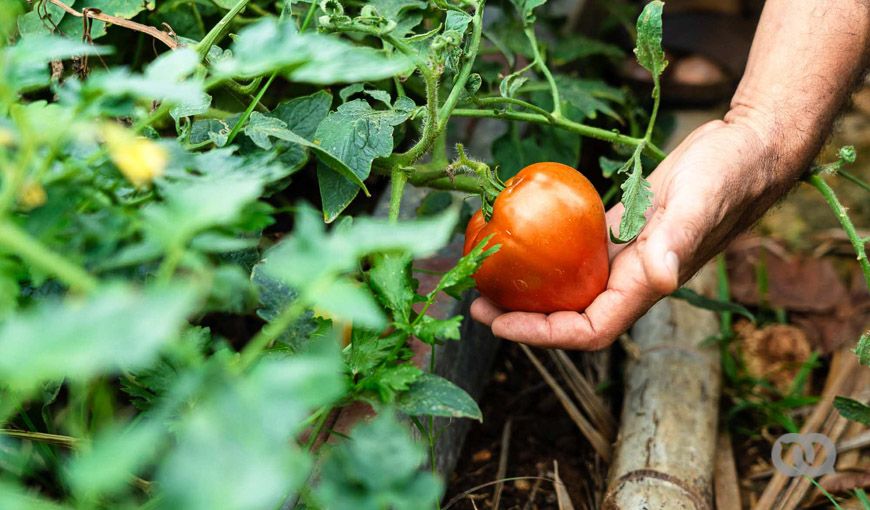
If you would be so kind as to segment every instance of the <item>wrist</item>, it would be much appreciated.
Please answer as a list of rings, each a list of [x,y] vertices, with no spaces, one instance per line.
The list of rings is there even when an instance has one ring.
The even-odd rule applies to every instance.
[[[764,171],[771,182],[789,186],[802,177],[820,149],[822,138],[816,135],[820,130],[791,119],[785,113],[776,111],[772,108],[754,106],[748,102],[741,102],[736,96],[724,118],[724,122],[733,128],[743,131],[760,161],[759,171]]]

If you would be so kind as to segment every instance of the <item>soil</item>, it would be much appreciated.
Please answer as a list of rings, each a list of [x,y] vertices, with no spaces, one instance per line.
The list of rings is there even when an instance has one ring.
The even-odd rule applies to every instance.
[[[491,380],[480,403],[484,417],[484,423],[472,425],[455,471],[449,482],[448,491],[443,503],[445,510],[451,501],[456,500],[450,508],[456,510],[492,509],[498,475],[502,438],[506,424],[512,422],[505,478],[524,477],[504,482],[498,508],[502,510],[538,510],[559,508],[553,482],[554,462],[558,464],[559,476],[566,487],[574,508],[578,510],[596,508],[595,503],[604,489],[606,468],[580,433],[550,389],[520,349],[514,343],[506,342],[497,356]],[[608,384],[599,375],[607,372],[607,356],[587,355],[583,358],[574,358],[582,372],[601,387]]]

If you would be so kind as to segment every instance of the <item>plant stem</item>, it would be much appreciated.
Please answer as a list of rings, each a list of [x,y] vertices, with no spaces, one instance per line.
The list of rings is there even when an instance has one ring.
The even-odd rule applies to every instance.
[[[644,139],[631,137],[617,132],[573,122],[563,117],[555,118],[551,121],[545,116],[535,113],[531,113],[482,109],[458,109],[453,110],[453,115],[463,117],[496,118],[555,126],[588,137],[613,143],[618,143],[633,146],[644,144],[644,152],[660,162],[666,157],[665,153],[658,147]]]
[[[242,127],[247,121],[256,106],[260,101],[278,73],[274,71],[260,89],[257,94],[247,107],[233,127],[227,138],[226,145],[231,144],[242,128]]]
[[[226,146],[232,142],[249,118],[254,109],[261,101],[271,84],[278,74],[276,69],[269,77],[266,81],[260,88],[256,95],[234,125],[227,139]],[[300,32],[304,32],[309,24],[316,9],[317,3],[312,0],[311,4],[304,20],[300,28]],[[281,15],[279,19],[283,18],[285,13],[282,9]]]
[[[870,262],[867,255],[865,245],[867,241],[859,237],[854,225],[848,215],[845,208],[839,201],[834,191],[818,173],[812,173],[807,179],[809,183],[815,187],[823,196],[834,213],[848,237],[857,255],[857,259],[863,271],[866,286],[870,290]]]
[[[226,34],[229,29],[229,25],[235,17],[243,10],[250,0],[238,0],[236,3],[210,31],[205,36],[195,47],[196,50],[201,60],[204,60],[211,47],[222,39]]]
[[[542,115],[546,117],[550,122],[554,122],[555,120],[551,113],[535,105],[519,99],[503,97],[486,97],[477,99],[476,104],[480,106],[484,106],[498,104],[504,104],[515,105]]]
[[[864,190],[870,192],[870,184],[858,177],[842,169],[837,170],[837,174],[849,181],[855,184]]]
[[[32,441],[36,442],[53,444],[63,446],[69,448],[73,448],[82,441],[80,439],[68,436],[37,432],[25,431],[13,429],[0,429],[0,435],[9,437],[13,437]]]
[[[478,194],[482,191],[482,187],[479,181],[476,177],[461,175],[463,176],[432,178],[430,176],[430,180],[418,179],[412,176],[410,182],[416,186],[423,186],[434,189],[461,191],[474,194]]]
[[[524,32],[530,43],[535,63],[538,69],[545,77],[551,90],[552,99],[554,104],[552,115],[557,118],[561,117],[561,103],[559,91],[553,76],[539,50],[537,40],[533,26],[529,26],[525,28]]]
[[[444,130],[448,121],[462,94],[475,62],[480,45],[482,30],[482,19],[485,2],[481,1],[472,18],[472,34],[466,49],[465,61],[455,82],[444,104],[438,113],[438,123],[439,131]]]
[[[389,221],[394,222],[398,221],[401,206],[401,202],[406,184],[408,180],[408,176],[405,170],[399,167],[395,167],[391,173],[391,190],[389,208]]]
[[[52,251],[8,220],[2,220],[0,224],[0,245],[40,270],[53,275],[76,291],[87,292],[93,291],[98,285],[98,280],[81,268],[64,257]]]
[[[660,105],[661,94],[659,76],[653,75],[654,84],[653,93],[653,107],[647,128],[644,138],[647,142],[651,142],[651,138]]]

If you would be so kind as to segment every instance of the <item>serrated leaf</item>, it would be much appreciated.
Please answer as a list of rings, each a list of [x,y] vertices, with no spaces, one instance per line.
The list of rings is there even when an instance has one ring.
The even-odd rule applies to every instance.
[[[411,364],[401,364],[399,365],[382,365],[376,368],[375,371],[362,378],[357,385],[359,389],[376,394],[381,401],[385,403],[391,403],[396,399],[396,395],[409,389],[410,385],[420,378],[423,373],[422,370]]]
[[[436,476],[430,472],[420,469],[426,459],[426,454],[421,444],[411,439],[407,425],[399,422],[392,411],[382,410],[374,420],[360,423],[351,431],[349,439],[330,449],[325,455],[318,485],[314,489],[314,493],[321,507],[333,510],[376,510],[388,508],[401,509],[419,509],[435,507],[441,494],[441,484]]]
[[[113,68],[105,72],[96,72],[84,83],[83,88],[87,94],[100,94],[117,97],[132,97],[140,99],[156,100],[185,105],[196,104],[202,101],[204,92],[203,80],[191,77],[199,64],[199,57],[192,48],[186,47],[162,54],[147,66],[143,74],[132,73],[126,68]]]
[[[629,242],[636,238],[646,223],[645,213],[652,204],[652,194],[649,183],[643,175],[641,156],[643,144],[639,144],[631,159],[620,169],[618,173],[625,173],[631,168],[631,173],[621,186],[622,192],[622,202],[624,209],[620,222],[618,238],[611,230],[610,234],[611,240],[616,243],[621,244]]]
[[[637,21],[637,42],[634,52],[640,65],[652,73],[653,77],[656,82],[668,64],[662,46],[662,11],[665,3],[655,0],[646,4]]]
[[[492,236],[488,236],[472,249],[469,253],[458,260],[455,266],[446,272],[442,277],[436,287],[429,295],[434,296],[437,292],[442,291],[455,298],[460,299],[463,292],[475,286],[472,276],[477,270],[486,258],[498,251],[499,245],[484,249]]]
[[[415,299],[417,283],[413,278],[411,272],[411,266],[412,258],[406,254],[387,253],[389,254],[378,254],[372,258],[372,266],[368,273],[370,286],[386,309],[392,312],[395,321],[408,323],[412,305]]]
[[[456,316],[442,320],[424,314],[415,325],[413,329],[413,335],[423,342],[430,345],[440,344],[448,340],[460,340],[460,328],[463,316]]]
[[[870,406],[850,398],[839,396],[835,396],[833,405],[843,417],[849,420],[858,422],[866,426],[870,426]]]
[[[150,287],[140,290],[127,286],[115,285],[104,288],[86,300],[68,299],[64,301],[48,300],[7,320],[0,330],[0,377],[5,385],[15,388],[30,388],[44,381],[69,378],[81,381],[93,376],[143,368],[156,359],[159,349],[176,337],[196,302],[196,292],[191,287],[178,285],[171,287]]]
[[[339,106],[337,110],[326,117],[317,128],[313,141],[323,151],[331,155],[352,170],[352,177],[342,173],[342,177],[361,182],[369,176],[373,159],[380,157],[387,157],[394,151],[393,128],[408,119],[411,112],[406,103],[397,101],[396,108],[389,110],[374,110],[365,100],[357,99]],[[326,221],[333,221],[355,196],[348,186],[335,183],[336,179],[331,179],[325,183],[321,180],[321,197],[330,201],[324,200],[324,209]]]
[[[411,416],[439,416],[455,418],[469,418],[482,421],[482,413],[479,407],[472,397],[464,390],[448,380],[430,373],[424,373],[419,378],[408,390],[397,399],[396,405],[400,411]]]
[[[355,170],[343,161],[340,156],[323,147],[318,143],[310,141],[287,129],[287,125],[280,119],[253,111],[245,128],[245,134],[250,137],[253,142],[262,148],[269,149],[272,145],[268,138],[272,137],[299,145],[314,152],[325,166],[339,174],[353,186],[355,191],[361,189],[368,195],[370,195],[363,181]]]

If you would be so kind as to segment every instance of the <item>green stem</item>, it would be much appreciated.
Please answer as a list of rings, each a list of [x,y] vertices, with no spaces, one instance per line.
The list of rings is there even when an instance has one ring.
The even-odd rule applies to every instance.
[[[864,190],[870,192],[870,184],[869,184],[860,178],[842,169],[837,170],[837,174],[849,181],[855,184]]]
[[[530,43],[533,54],[534,62],[539,70],[545,77],[551,90],[552,99],[554,104],[552,115],[555,117],[561,117],[561,104],[559,91],[553,76],[539,50],[535,33],[534,32],[534,27],[530,26],[525,28],[524,32]]]
[[[201,60],[204,60],[210,49],[213,45],[217,43],[225,36],[229,29],[229,25],[235,17],[243,10],[250,0],[238,0],[236,3],[210,31],[205,36],[195,47],[196,50]]]
[[[60,280],[76,291],[89,292],[94,290],[98,284],[98,280],[81,268],[64,257],[52,251],[8,220],[0,221],[0,245],[41,271],[54,275]]]
[[[577,123],[561,117],[550,120],[541,114],[520,112],[483,109],[458,109],[453,110],[453,115],[463,117],[496,118],[540,124],[550,125],[591,138],[605,141],[633,146],[644,144],[644,152],[660,162],[665,158],[666,154],[658,147],[644,139],[631,137],[617,132]]]
[[[398,221],[401,206],[401,202],[403,195],[405,186],[408,180],[408,175],[406,171],[399,167],[395,167],[391,173],[391,191],[389,207],[389,221],[394,222]]]
[[[870,290],[870,262],[867,255],[865,246],[866,240],[860,238],[854,226],[845,209],[838,199],[834,191],[818,173],[812,173],[807,179],[809,183],[815,187],[823,196],[834,213],[848,237],[857,255],[857,259],[863,271],[866,286]]]
[[[721,252],[716,258],[717,282],[717,296],[720,301],[727,302],[731,300],[731,295],[725,257]],[[732,333],[732,324],[733,314],[729,311],[725,310],[720,313],[720,333],[723,338],[729,338]]]
[[[651,142],[652,134],[657,117],[660,104],[661,95],[659,77],[654,75],[653,78],[654,82],[653,97],[654,102],[646,132],[644,138],[647,142]]]
[[[228,145],[232,142],[249,118],[254,109],[259,105],[261,100],[278,74],[277,69],[269,77],[266,81],[260,88],[256,95],[249,104],[236,123],[228,136],[226,144]],[[311,4],[304,20],[300,28],[300,32],[304,32],[311,21],[316,8],[316,2],[312,0]],[[279,19],[283,18],[285,13],[283,10]],[[248,0],[239,0],[243,2]]]
[[[443,105],[438,113],[438,123],[439,131],[444,129],[452,113],[463,94],[467,81],[471,74],[477,55],[479,49],[482,32],[482,19],[485,2],[481,1],[472,18],[472,33],[466,50],[465,61],[455,82]]]
[[[277,75],[277,71],[272,73],[242,114],[233,127],[227,138],[226,145],[231,144],[249,118],[256,106],[260,101]]]
[[[544,116],[551,122],[555,122],[555,119],[551,113],[535,105],[519,99],[503,97],[486,97],[478,99],[475,103],[480,106],[485,106],[497,104],[505,104],[518,106]]]

